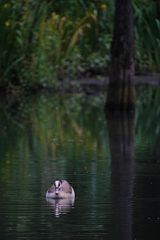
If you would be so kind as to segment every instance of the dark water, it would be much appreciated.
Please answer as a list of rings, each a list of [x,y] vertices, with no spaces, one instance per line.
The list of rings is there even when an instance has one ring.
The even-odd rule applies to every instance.
[[[109,115],[105,116],[103,111],[104,97],[88,97],[77,95],[73,96],[69,95],[64,97],[39,96],[18,101],[2,99],[0,109],[0,209],[0,233],[1,239],[85,239],[116,239],[120,240],[141,239],[159,239],[160,235],[160,135],[160,111],[156,108],[150,106],[140,99],[137,103],[137,112],[135,116]],[[60,202],[47,202],[45,198],[45,192],[55,178],[67,179],[75,189],[76,198],[74,203]]]

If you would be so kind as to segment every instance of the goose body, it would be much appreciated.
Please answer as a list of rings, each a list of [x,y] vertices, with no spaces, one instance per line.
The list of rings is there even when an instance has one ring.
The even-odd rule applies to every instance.
[[[73,187],[70,185],[68,181],[64,180],[55,180],[52,186],[47,190],[46,194],[46,198],[61,199],[74,199],[75,197],[75,193]]]

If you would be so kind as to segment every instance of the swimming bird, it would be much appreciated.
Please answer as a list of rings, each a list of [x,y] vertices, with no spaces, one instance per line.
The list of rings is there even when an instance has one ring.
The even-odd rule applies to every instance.
[[[73,188],[69,183],[67,180],[55,180],[52,186],[47,190],[46,194],[46,198],[61,199],[68,199],[66,198],[74,199],[75,197],[75,192]]]

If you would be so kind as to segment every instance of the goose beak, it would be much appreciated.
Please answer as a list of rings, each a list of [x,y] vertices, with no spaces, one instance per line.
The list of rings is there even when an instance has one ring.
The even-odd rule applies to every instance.
[[[59,191],[57,188],[55,191],[56,195],[58,195]]]

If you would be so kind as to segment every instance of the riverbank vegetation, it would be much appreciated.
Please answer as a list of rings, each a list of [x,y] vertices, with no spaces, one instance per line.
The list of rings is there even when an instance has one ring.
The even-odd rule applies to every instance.
[[[55,88],[63,82],[64,86],[71,79],[78,79],[84,77],[107,76],[110,70],[110,46],[112,38],[113,19],[114,11],[114,1],[104,0],[77,0],[73,0],[49,1],[51,0],[33,1],[18,0],[12,1],[5,0],[0,2],[0,76],[0,85],[1,89],[21,87],[22,88],[33,88],[51,86]],[[160,12],[159,1],[141,0],[143,1],[133,0],[136,65],[136,73],[160,72],[160,22],[159,17]]]

